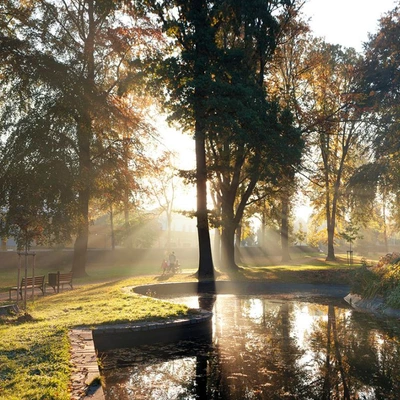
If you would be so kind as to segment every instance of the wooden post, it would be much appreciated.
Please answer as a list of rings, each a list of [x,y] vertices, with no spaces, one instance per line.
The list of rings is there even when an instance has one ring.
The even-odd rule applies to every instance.
[[[17,281],[17,303],[18,305],[20,294],[20,289],[22,292],[22,288],[20,287],[21,281],[21,262],[22,262],[20,253],[18,253],[19,261],[18,259],[18,264]],[[11,299],[11,294],[10,297]]]
[[[25,279],[24,296],[23,302],[24,306],[24,310],[26,314],[26,310],[27,292],[27,286],[28,264],[27,249],[24,254],[25,258],[24,263],[24,275]]]
[[[32,254],[27,253],[27,257],[28,255],[32,255],[32,283],[33,281],[32,288],[32,299],[34,299],[34,292],[35,288],[34,285],[35,269],[35,253],[30,253]]]
[[[33,257],[31,266],[32,268],[32,282],[34,284],[35,268],[35,253],[29,253],[27,249],[23,253],[19,252],[18,254],[19,258],[17,278],[18,279],[17,286],[17,302],[18,304],[20,294],[22,297],[22,290],[24,291],[23,296],[23,308],[26,313],[27,290],[27,286],[28,268],[29,264],[28,260],[29,256]],[[24,257],[24,270],[25,286],[26,287],[22,288],[21,283],[21,274],[22,254]],[[34,298],[34,292],[35,288],[32,283],[32,299]]]

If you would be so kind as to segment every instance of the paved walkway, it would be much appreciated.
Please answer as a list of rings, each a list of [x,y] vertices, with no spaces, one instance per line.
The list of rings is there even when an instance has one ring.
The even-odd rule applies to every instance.
[[[1,302],[6,301],[10,300],[9,299],[9,295],[8,292],[0,292],[0,300]]]
[[[69,332],[69,338],[71,345],[71,362],[73,366],[73,370],[71,378],[71,400],[81,400],[85,399],[104,400],[104,394],[100,379],[100,373],[97,361],[97,356],[93,340],[92,331],[89,329],[74,329]]]

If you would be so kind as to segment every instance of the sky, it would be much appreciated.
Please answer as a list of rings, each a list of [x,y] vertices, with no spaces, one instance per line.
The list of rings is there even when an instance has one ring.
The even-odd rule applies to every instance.
[[[324,37],[327,42],[334,44],[340,44],[346,47],[353,47],[358,51],[362,52],[362,43],[368,41],[368,33],[376,33],[378,26],[378,21],[383,14],[394,9],[398,1],[392,0],[307,0],[303,8],[303,13],[310,18],[309,23],[314,36]]]

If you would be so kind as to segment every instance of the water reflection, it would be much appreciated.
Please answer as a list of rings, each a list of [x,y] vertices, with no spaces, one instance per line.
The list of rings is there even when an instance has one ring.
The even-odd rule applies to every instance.
[[[193,297],[184,300],[192,307],[199,301],[213,307],[214,312],[212,341],[180,342],[175,344],[159,346],[143,346],[139,348],[116,350],[104,355],[103,362],[106,399],[241,399],[377,399],[394,400],[400,398],[400,365],[399,322],[376,320],[368,315],[354,312],[341,303],[318,303],[268,299],[264,297],[243,297],[220,295],[200,299]]]

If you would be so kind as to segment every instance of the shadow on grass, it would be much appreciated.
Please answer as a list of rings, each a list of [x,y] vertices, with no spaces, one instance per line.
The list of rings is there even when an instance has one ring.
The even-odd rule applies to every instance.
[[[167,281],[175,275],[172,274],[167,274],[163,275],[157,276],[153,279],[160,282],[164,282]]]

